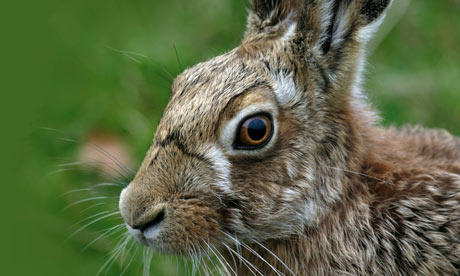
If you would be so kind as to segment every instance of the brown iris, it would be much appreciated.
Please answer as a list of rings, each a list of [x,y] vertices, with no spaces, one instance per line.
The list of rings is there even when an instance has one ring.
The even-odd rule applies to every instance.
[[[258,115],[245,119],[241,125],[239,135],[239,142],[237,146],[247,148],[258,147],[262,146],[271,138],[272,132],[272,125],[270,117],[266,115]]]

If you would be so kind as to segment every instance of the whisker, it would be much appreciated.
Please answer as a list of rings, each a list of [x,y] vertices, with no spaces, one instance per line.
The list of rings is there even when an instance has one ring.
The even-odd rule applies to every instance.
[[[139,64],[143,63],[139,60],[131,56],[132,55],[136,55],[141,57],[145,59],[151,63],[152,65],[161,67],[161,68],[169,77],[169,79],[165,76],[156,70],[155,69],[155,73],[156,73],[170,84],[174,81],[174,77],[172,75],[163,65],[155,63],[152,59],[145,55],[131,51],[129,51],[119,50],[111,47],[107,47],[110,49],[123,54],[127,57]]]
[[[106,276],[110,269],[117,260],[118,259],[119,259],[121,255],[123,255],[126,249],[127,244],[128,245],[132,238],[127,232],[126,235],[127,233],[125,241],[122,244],[122,245],[118,251],[114,256],[111,261],[106,270],[105,274]]]
[[[215,250],[222,258],[228,266],[234,273],[236,275],[237,275],[236,270],[237,270],[237,266],[236,261],[233,254],[229,251],[231,257],[234,265],[234,271],[232,267],[226,259],[215,246],[212,246]],[[215,236],[216,235],[211,235],[211,237],[215,239],[217,241],[222,244],[224,243],[220,238]]]
[[[196,250],[195,246],[192,243],[192,249],[191,247],[192,252],[189,252],[189,253],[192,258],[192,275],[196,275],[197,272],[199,268],[200,262],[200,257]]]
[[[232,275],[228,269],[229,269],[235,274],[233,275],[237,275],[237,273],[235,271],[223,256],[217,249],[212,246],[208,244],[208,246],[213,254],[215,255],[218,260],[224,268],[226,270],[227,274],[228,275]],[[225,261],[225,265],[224,263]]]
[[[181,258],[184,263],[185,268],[185,272],[187,276],[190,274],[188,273],[192,273],[194,268],[194,257],[191,251],[191,248],[188,248],[186,251],[186,257],[183,257]],[[188,261],[186,258],[190,259],[192,272],[190,272],[188,265]],[[176,254],[176,260],[179,262],[179,256],[178,258]],[[179,267],[179,263],[178,264],[177,262],[177,267]]]
[[[76,166],[86,166],[91,167],[91,165],[89,164],[98,163],[107,164],[104,162],[96,162],[90,161],[92,162],[78,162],[80,164],[71,164],[73,165],[65,164],[61,164],[61,166],[64,165],[68,165],[68,166],[51,172],[47,175],[52,175],[57,174],[62,172],[73,171],[77,171]],[[124,187],[128,185],[129,183],[113,175],[108,174],[103,172],[99,172],[100,175],[115,182],[119,184],[119,186]],[[112,169],[120,175],[120,173],[113,168],[110,169]],[[73,162],[76,163],[78,163],[77,162]]]
[[[55,128],[47,127],[41,126],[43,127],[39,127],[37,128],[43,130],[48,131],[59,132],[60,134],[60,131],[59,130]]]
[[[229,253],[233,260],[235,266],[235,270],[237,270],[238,266],[237,267],[236,261],[234,255],[234,253],[229,250],[227,246],[226,248],[224,243],[222,243]],[[241,261],[239,258],[240,265],[241,267]]]
[[[242,251],[240,243],[237,241],[239,240],[235,234],[235,241],[234,241],[236,248],[237,252],[242,256]]]
[[[64,172],[76,170],[72,168],[61,168],[63,169],[58,169],[50,172],[46,174],[49,176],[50,176]]]
[[[79,192],[88,191],[90,192],[93,191],[91,188],[82,188],[78,189],[74,189],[66,192],[60,195],[59,198],[63,197],[70,194]]]
[[[146,258],[146,254],[147,248],[145,247],[143,247],[142,257],[143,261],[143,271],[142,275],[145,275],[145,271],[146,267],[145,269]],[[148,272],[147,273],[148,275]]]
[[[116,183],[118,183],[118,186],[122,187],[126,187],[129,183],[129,181],[125,181],[121,179],[120,178],[113,175],[107,174],[109,173],[99,172],[100,175],[107,178],[108,179]]]
[[[124,275],[124,274],[130,266],[135,258],[137,254],[139,247],[140,246],[136,246],[135,252],[133,253],[131,258],[129,262],[125,268],[121,273],[120,276]],[[134,242],[133,244],[135,244]]]
[[[204,268],[203,272],[205,273],[205,276],[208,276],[213,273],[212,272],[210,268],[208,266],[206,262],[202,262],[203,258],[202,260],[202,255],[200,255],[199,262],[200,268]],[[201,273],[200,274],[201,276]]]
[[[380,181],[384,183],[391,184],[386,181],[385,180],[362,173],[349,170],[341,168],[332,167],[328,166],[324,166],[332,169],[339,170],[349,173],[355,174],[361,176],[362,176],[375,180]]]
[[[179,56],[175,43],[173,46],[175,53],[176,57],[179,67],[179,68],[182,73],[183,69]]]
[[[96,144],[92,143],[90,145],[101,153],[107,157],[112,161],[114,165],[118,165],[127,175],[128,176],[127,179],[128,179],[133,176],[136,172],[132,169],[128,167],[117,158],[102,147]]]
[[[108,152],[102,147],[98,145],[93,143],[89,143],[89,144],[92,148],[96,150],[103,155],[107,157],[113,162],[112,164],[117,166],[125,171],[125,172],[129,174],[129,173],[133,174],[136,172],[135,171],[131,169],[114,156]],[[73,139],[65,138],[61,138],[61,140],[74,143],[74,144],[78,144],[79,142]]]
[[[289,266],[284,263],[278,256],[265,246],[259,242],[255,240],[251,240],[255,243],[264,249],[275,258],[288,270],[291,274],[295,276],[295,273],[291,270]]]
[[[63,211],[64,211],[72,207],[85,202],[98,200],[107,199],[117,199],[120,197],[118,196],[114,197],[98,196],[100,197],[95,197],[83,199],[73,203],[63,209]]]
[[[215,263],[212,259],[211,257],[205,248],[200,245],[199,245],[201,249],[201,252],[203,252],[205,256],[206,256],[210,263],[214,268],[214,269],[218,271],[219,270]],[[214,270],[210,270],[211,274],[215,274],[212,271]],[[205,243],[203,239],[202,241]]]
[[[228,270],[228,269],[220,259],[215,253],[211,246],[210,246],[209,242],[207,242],[203,239],[201,239],[202,241],[211,252],[221,265],[221,268],[219,268],[217,269],[220,274],[223,275],[222,267],[225,270],[225,275],[227,275],[231,276],[231,275]],[[210,258],[212,259],[214,260],[214,258]],[[215,261],[213,261],[214,264]],[[216,267],[216,265],[213,266]]]
[[[179,274],[179,270],[180,264],[179,262],[182,260],[183,262],[184,268],[185,266],[185,272],[187,276],[189,273],[188,267],[188,263],[186,262],[187,258],[186,260],[187,257],[191,260],[193,260],[192,255],[191,257],[190,249],[187,249],[186,254],[188,256],[182,257],[178,257],[178,255],[174,255],[176,256],[176,269],[178,272],[177,274]]]
[[[203,273],[207,276],[211,274],[211,271],[206,262],[203,262],[203,255],[200,250],[195,247],[195,245],[192,245],[193,250],[196,257],[197,262],[195,266],[197,272],[199,271],[201,276],[202,273],[200,272],[205,272]]]
[[[179,256],[175,255],[176,263],[176,274],[179,274],[179,262],[178,257]]]
[[[79,213],[81,214],[89,210],[98,206],[100,206],[106,204],[105,202],[102,202],[95,204],[84,209]]]
[[[91,186],[87,188],[83,188],[75,189],[68,191],[60,195],[59,197],[63,197],[70,194],[80,192],[86,192],[84,191],[91,192],[96,192],[95,188],[102,187],[120,187],[121,185],[113,183],[108,183],[104,182],[99,184],[91,185]]]
[[[99,276],[105,269],[109,270],[112,263],[112,260],[116,259],[119,253],[125,245],[128,240],[129,242],[130,236],[128,235],[124,235],[115,248],[111,251],[110,256],[104,264],[100,269],[96,275],[97,276]]]
[[[254,265],[241,255],[234,250],[229,247],[228,245],[224,244],[223,244],[229,251],[234,253],[242,262],[242,264],[246,266],[250,272],[254,275],[256,275],[255,272],[257,272],[258,275],[264,276],[260,270]],[[254,269],[255,271],[254,273]]]
[[[127,176],[124,172],[119,170],[120,166],[112,162],[106,162],[92,158],[87,161],[78,161],[59,164],[56,166],[68,169],[66,170],[58,170],[54,172],[70,171],[70,167],[71,168],[79,166],[84,166],[92,168],[98,165],[103,165],[107,167],[117,175],[112,174],[108,174],[103,172],[98,172],[103,176],[108,178],[116,182],[121,183],[125,186],[131,181],[132,176]]]
[[[149,57],[145,55],[137,52],[125,50],[121,50],[108,46],[106,47],[109,48],[109,49],[123,54],[127,54],[139,56],[143,58],[147,58]]]
[[[282,276],[283,274],[271,264],[264,258],[254,250],[250,247],[244,243],[240,241],[235,239],[234,237],[230,235],[225,232],[222,233],[228,236],[227,237],[234,240],[239,243],[246,249],[261,260],[269,266],[277,275]]]
[[[72,228],[76,226],[81,224],[83,222],[98,216],[108,214],[106,213],[110,213],[110,211],[101,211],[101,212],[94,214],[86,218],[82,219],[75,223],[70,226],[70,228]]]
[[[84,229],[93,224],[106,218],[120,214],[120,212],[118,211],[103,216],[96,219],[84,225],[70,235],[66,240],[68,240],[77,234]]]
[[[64,211],[72,207],[85,202],[100,200],[106,199],[110,199],[113,197],[100,196],[98,197],[94,197],[80,200],[71,204],[63,209],[62,211]]]
[[[250,247],[244,243],[242,243],[242,246],[245,248],[261,260],[269,266],[277,275],[282,276],[286,276],[282,273],[277,269],[270,263],[264,258],[254,250]]]
[[[236,260],[233,253],[229,251],[228,252],[230,253],[230,257],[231,257],[233,262],[235,271],[237,270],[237,265]],[[240,264],[241,266],[241,262],[240,260]],[[237,275],[236,271],[235,274],[236,275]]]
[[[136,244],[136,240],[135,242],[133,238],[130,238],[125,247],[120,254],[118,259],[120,259],[120,267],[122,267],[125,265],[125,261],[131,250]]]
[[[123,185],[112,183],[105,182],[97,184],[91,186],[92,188],[95,187],[104,187],[108,186],[109,187],[113,186],[114,187],[118,187],[123,186]]]
[[[133,175],[134,177],[135,171],[128,167],[122,162],[114,156],[108,152],[100,146],[93,143],[89,144],[100,153],[112,160],[114,166],[115,165],[116,165],[123,170],[124,170],[128,177],[124,176],[126,180],[130,180],[130,179]],[[59,140],[70,142],[76,144],[81,143],[74,139],[66,138],[62,138],[56,138]],[[63,134],[62,132],[56,129],[46,127],[42,127],[39,129],[50,131],[54,131]],[[116,170],[118,173],[121,173]]]
[[[153,251],[149,248],[145,247],[144,262],[144,268],[143,275],[145,276],[149,276],[150,273],[151,263],[153,256]]]
[[[124,223],[121,223],[121,224],[111,227],[103,232],[103,234],[102,234],[95,239],[93,240],[84,247],[81,251],[82,254],[85,251],[95,243],[99,240],[105,237],[107,237],[115,234],[123,230]]]
[[[94,149],[100,153],[104,156],[108,158],[113,162],[111,163],[103,162],[99,160],[95,160],[96,164],[98,162],[102,164],[107,165],[116,172],[123,178],[128,182],[135,173],[135,171],[129,168],[120,161],[115,157],[100,146],[97,145],[93,143],[89,143],[89,146]],[[59,138],[59,139],[64,141],[69,142],[76,144],[80,143],[79,142],[75,140],[67,138]],[[121,169],[123,171],[119,171],[115,169],[116,168],[110,165],[114,165]],[[79,163],[77,162],[72,162],[75,163]]]

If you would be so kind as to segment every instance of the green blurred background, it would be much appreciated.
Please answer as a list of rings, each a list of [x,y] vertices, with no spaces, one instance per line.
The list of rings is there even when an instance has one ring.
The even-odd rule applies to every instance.
[[[91,149],[90,143],[99,144],[136,169],[153,137],[155,127],[168,100],[169,78],[177,75],[184,68],[224,52],[238,45],[245,27],[248,0],[92,1],[45,1],[19,1],[2,5],[0,13],[1,54],[1,120],[2,124],[1,147],[2,164],[1,237],[1,275],[97,275],[120,236],[103,237],[91,244],[104,230],[122,222],[116,217],[107,217],[72,235],[84,225],[108,213],[93,217],[97,213],[116,210],[116,198],[119,188],[101,185],[89,190],[67,193],[74,189],[87,189],[92,185],[106,181],[117,182],[110,178],[118,175],[115,171],[92,162],[86,165],[62,165],[68,163],[90,161],[106,154]],[[421,124],[429,127],[444,128],[460,136],[460,0],[422,1],[396,0],[378,35],[370,44],[366,88],[373,103],[381,111],[384,125]],[[131,254],[119,259],[100,275],[142,275],[141,248],[127,270]],[[176,258],[153,256],[151,275],[167,275],[184,274],[188,266],[182,262],[176,265]],[[72,204],[95,195],[109,198]]]

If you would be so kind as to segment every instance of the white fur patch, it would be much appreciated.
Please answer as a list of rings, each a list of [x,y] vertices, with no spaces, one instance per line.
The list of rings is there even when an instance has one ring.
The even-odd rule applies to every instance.
[[[211,162],[214,170],[215,170],[217,177],[215,185],[219,188],[226,194],[233,194],[231,182],[230,180],[231,164],[226,157],[222,151],[215,145],[209,144],[203,152],[203,153]]]
[[[295,38],[295,34],[297,25],[297,23],[293,22],[295,23],[292,23],[288,26],[286,31],[281,38],[282,41],[289,41]]]
[[[125,188],[124,188],[121,193],[120,195],[119,204],[119,209],[122,215],[126,218],[128,214],[127,215],[126,199],[128,195],[127,195],[129,192],[129,186]]]
[[[273,76],[275,80],[275,86],[274,88],[276,97],[280,105],[282,105],[282,106],[287,104],[294,99],[297,94],[297,91],[296,86],[292,77],[292,75],[286,75],[283,73],[279,74],[281,75],[275,75]]]
[[[302,191],[289,188],[285,188],[282,197],[283,200],[292,204],[298,205],[298,219],[303,222],[304,225],[311,226],[315,225],[318,221],[320,212],[320,207],[319,209],[317,205],[317,201],[311,198],[303,199],[304,195]],[[300,185],[305,187],[305,184]]]
[[[152,241],[156,239],[160,233],[162,229],[162,224],[158,224],[156,225],[150,226],[149,228],[145,229],[144,233],[143,233],[145,238],[150,241]],[[134,234],[135,236],[135,233]]]
[[[297,178],[298,172],[297,166],[295,166],[295,164],[290,163],[292,162],[287,162],[286,165],[286,169],[289,177],[292,181],[296,176]]]
[[[285,189],[284,189],[282,197],[283,200],[289,202],[293,202],[299,200],[299,199],[302,194],[302,193],[297,190],[291,189],[292,188],[287,188]]]
[[[311,226],[315,225],[319,217],[319,209],[316,202],[313,200],[310,199],[305,203],[303,212],[304,216],[304,221],[306,225]]]

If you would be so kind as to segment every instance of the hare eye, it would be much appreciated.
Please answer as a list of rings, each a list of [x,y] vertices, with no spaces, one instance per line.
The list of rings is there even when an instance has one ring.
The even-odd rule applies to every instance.
[[[272,125],[271,118],[267,115],[263,114],[244,119],[240,125],[239,132],[235,146],[235,148],[246,149],[253,149],[261,147],[265,145],[270,139],[272,135]]]

